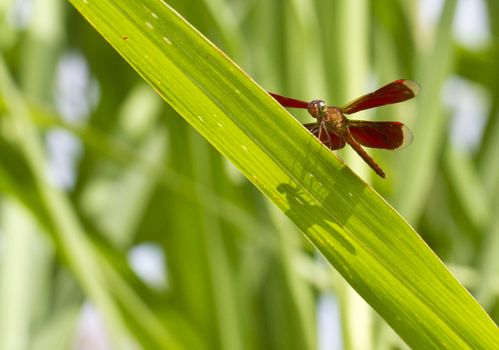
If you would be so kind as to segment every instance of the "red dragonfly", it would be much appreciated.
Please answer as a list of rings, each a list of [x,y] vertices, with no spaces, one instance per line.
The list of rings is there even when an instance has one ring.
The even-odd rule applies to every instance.
[[[408,80],[396,80],[382,87],[375,91],[360,97],[342,107],[327,106],[323,100],[315,100],[307,102],[286,97],[271,93],[269,94],[284,107],[307,109],[311,116],[318,120],[313,123],[303,125],[331,150],[342,149],[347,142],[359,155],[380,177],[385,178],[385,173],[369,154],[361,146],[393,150],[403,148],[412,142],[412,135],[409,129],[403,124],[399,122],[385,122],[350,120],[345,116],[359,111],[404,101],[415,97],[419,91],[418,83]]]

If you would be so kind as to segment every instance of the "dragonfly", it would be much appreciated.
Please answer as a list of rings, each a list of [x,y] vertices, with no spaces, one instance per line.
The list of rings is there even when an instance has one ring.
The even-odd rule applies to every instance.
[[[310,115],[317,120],[313,123],[303,124],[306,128],[331,150],[338,150],[349,144],[356,152],[380,177],[385,178],[385,173],[372,157],[364,150],[362,146],[373,148],[393,150],[404,148],[412,142],[412,133],[403,123],[395,121],[376,121],[350,120],[346,116],[363,110],[401,102],[415,97],[419,92],[419,85],[412,80],[398,79],[372,92],[362,96],[341,107],[329,106],[322,100],[315,100],[307,102],[283,96],[273,93],[269,93],[281,106],[288,108],[296,108],[307,109]]]

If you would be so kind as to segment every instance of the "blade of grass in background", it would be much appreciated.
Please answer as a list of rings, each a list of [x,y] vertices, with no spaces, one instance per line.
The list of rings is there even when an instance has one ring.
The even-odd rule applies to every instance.
[[[420,56],[416,78],[423,88],[417,99],[418,106],[417,111],[417,121],[413,129],[414,134],[423,136],[415,139],[413,143],[407,152],[407,157],[402,159],[401,172],[400,176],[405,180],[398,183],[396,203],[400,211],[409,222],[415,222],[421,215],[426,197],[432,182],[432,175],[437,164],[438,150],[441,146],[445,134],[446,120],[446,114],[441,112],[441,91],[445,78],[449,72],[453,56],[452,35],[452,28],[457,0],[446,0],[443,6],[436,35],[429,45],[427,41],[420,42],[424,54]]]
[[[82,13],[169,103],[221,152],[235,163],[245,175],[280,207],[303,231],[342,274],[411,346],[428,348],[472,346],[482,348],[497,346],[499,341],[495,326],[479,306],[449,273],[411,229],[382,199],[335,160],[330,153],[293,121],[261,90],[163,3],[155,1],[145,1],[140,4],[75,1],[71,1]],[[314,162],[310,163],[310,154],[314,155]]]
[[[3,202],[1,217],[2,229],[6,234],[3,242],[8,248],[1,261],[2,270],[0,274],[2,286],[0,299],[2,302],[0,306],[0,347],[3,349],[17,349],[22,347],[22,339],[27,337],[29,333],[29,325],[31,316],[30,311],[31,293],[28,292],[31,288],[31,283],[29,275],[30,265],[30,261],[29,257],[32,252],[30,244],[35,237],[34,232],[34,223],[26,212],[19,204],[12,201]],[[16,267],[14,274],[12,271],[14,266]]]

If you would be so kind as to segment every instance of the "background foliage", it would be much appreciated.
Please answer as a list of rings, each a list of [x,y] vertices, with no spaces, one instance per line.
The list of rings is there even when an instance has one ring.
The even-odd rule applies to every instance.
[[[404,347],[403,343],[321,258],[278,211],[200,136],[157,97],[71,6],[58,0],[38,0],[26,11],[19,1],[0,2],[2,66],[6,67],[1,83],[13,79],[22,95],[0,95],[0,111],[6,114],[5,104],[19,97],[28,101],[28,113],[33,116],[43,136],[49,164],[38,164],[59,187],[70,194],[71,204],[36,189],[38,178],[30,172],[21,146],[12,134],[18,131],[2,117],[0,183],[1,187],[0,278],[0,349],[130,347],[137,343],[147,348],[159,343],[175,348],[179,338],[187,348],[311,348],[328,343],[326,336],[340,324],[343,348],[377,348]],[[453,33],[458,1],[444,1],[433,22],[419,13],[420,2],[385,1],[360,1],[271,2],[255,1],[174,1],[169,3],[267,89],[303,99],[322,97],[339,105],[385,82],[402,77],[418,81],[424,89],[416,103],[384,109],[362,118],[400,119],[411,127],[416,138],[412,146],[400,152],[373,152],[390,177],[380,181],[354,156],[343,150],[340,156],[398,209],[449,266],[496,322],[499,318],[498,277],[499,222],[496,215],[499,204],[499,127],[497,107],[498,5],[492,0],[483,2],[490,25],[490,39],[482,44],[467,46],[457,41]],[[79,219],[92,240],[90,245],[68,234],[71,251],[51,233],[74,228]],[[463,133],[459,131],[462,101],[469,95],[475,96]],[[59,218],[49,222],[40,200],[46,194]],[[106,308],[100,320],[83,290],[90,291],[93,301]],[[341,318],[327,322],[335,313],[337,309]],[[109,294],[107,283],[117,288]],[[102,271],[113,280],[105,282]],[[467,141],[469,133],[479,135]]]

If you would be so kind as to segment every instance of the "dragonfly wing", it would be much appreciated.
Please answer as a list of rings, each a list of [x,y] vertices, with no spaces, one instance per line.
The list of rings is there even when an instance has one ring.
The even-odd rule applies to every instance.
[[[399,122],[385,122],[363,121],[349,120],[349,130],[354,139],[362,145],[373,148],[389,149],[392,150],[404,148],[412,142],[413,137],[409,129],[403,124]]]
[[[324,135],[326,136],[321,136],[323,140],[319,140],[325,145],[332,150],[342,149],[345,145],[345,141],[344,141],[338,136],[332,132],[327,132],[323,131]],[[320,125],[316,123],[311,123],[303,125],[313,134],[318,138],[319,138]]]
[[[302,108],[307,109],[309,103],[307,102],[291,98],[286,97],[276,94],[269,92],[269,93],[280,105],[284,107],[295,108]]]
[[[419,85],[412,81],[403,79],[394,81],[386,85],[371,93],[364,95],[342,107],[341,111],[346,114],[352,114],[362,110],[364,110],[380,106],[401,102],[415,97],[419,92]]]

